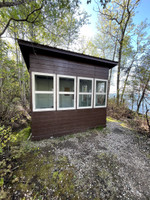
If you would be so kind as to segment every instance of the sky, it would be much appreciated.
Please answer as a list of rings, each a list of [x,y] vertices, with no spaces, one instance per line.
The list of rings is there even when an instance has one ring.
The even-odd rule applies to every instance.
[[[82,35],[88,39],[92,39],[96,33],[97,31],[96,27],[97,19],[97,13],[98,15],[97,8],[97,4],[94,2],[97,0],[91,0],[91,3],[87,4],[87,0],[81,0],[82,2],[81,9],[85,10],[90,16],[89,19],[89,23],[88,25],[84,25],[82,29],[81,30],[81,35]],[[136,13],[133,19],[133,22],[138,25],[141,22],[147,19],[147,22],[150,23],[150,0],[141,0],[136,10]],[[116,93],[116,83],[117,77],[115,72],[113,75],[113,84],[110,89],[110,93]],[[150,28],[147,30],[149,34],[150,32]],[[113,70],[116,71],[116,69]]]

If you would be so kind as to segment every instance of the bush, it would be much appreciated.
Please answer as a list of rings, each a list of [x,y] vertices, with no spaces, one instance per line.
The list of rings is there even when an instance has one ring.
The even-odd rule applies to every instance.
[[[31,127],[29,126],[26,128],[25,128],[17,133],[12,134],[11,141],[11,142],[15,144],[18,143],[25,141],[29,138],[30,138],[31,131]]]
[[[4,149],[5,150],[9,147],[11,132],[11,128],[10,127],[6,128],[4,127],[6,126],[2,126],[1,128],[0,126],[0,153],[3,153]]]
[[[140,133],[143,133],[149,135],[148,131],[148,127],[146,121],[146,116],[141,114],[137,114],[137,113],[129,109],[127,105],[124,103],[117,105],[116,100],[116,99],[112,98],[114,99],[109,99],[108,102],[107,115],[115,119],[120,120],[126,122],[126,123],[128,126],[129,127]]]
[[[125,103],[123,103],[119,105],[117,105],[116,100],[117,99],[111,98],[113,99],[109,99],[108,102],[108,107],[107,112],[108,116],[110,116],[118,120],[123,119],[133,119],[135,115],[135,113],[129,109]]]

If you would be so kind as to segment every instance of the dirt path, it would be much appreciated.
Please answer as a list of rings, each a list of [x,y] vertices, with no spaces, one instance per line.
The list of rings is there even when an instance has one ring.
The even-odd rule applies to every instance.
[[[96,198],[95,191],[103,199],[111,198],[111,196],[116,199],[138,199],[142,200],[146,199],[150,199],[150,165],[149,161],[147,157],[149,153],[149,147],[146,140],[138,135],[136,135],[129,130],[120,126],[120,124],[115,122],[109,122],[107,125],[108,128],[101,133],[100,135],[98,131],[86,137],[78,136],[74,138],[71,138],[58,144],[55,150],[55,155],[58,156],[62,155],[67,157],[72,165],[76,167],[76,172],[79,182],[81,179],[81,183],[79,185],[85,184],[85,188],[82,188],[83,194],[88,200],[88,195],[84,193],[84,191],[89,191],[91,185],[91,188],[95,187],[93,183],[95,182],[98,186],[93,192],[91,189],[91,199]]]
[[[150,167],[149,163],[150,157],[150,141],[122,126],[116,122],[109,122],[106,129],[96,129],[83,133],[76,134],[59,138],[54,138],[37,142],[33,142],[32,145],[39,148],[39,151],[24,158],[21,162],[26,164],[17,172],[20,177],[20,182],[24,182],[26,185],[26,189],[22,190],[23,186],[14,186],[20,188],[16,194],[17,195],[23,193],[30,199],[30,197],[36,194],[36,198],[56,200],[59,199],[66,200],[90,200],[150,200]]]

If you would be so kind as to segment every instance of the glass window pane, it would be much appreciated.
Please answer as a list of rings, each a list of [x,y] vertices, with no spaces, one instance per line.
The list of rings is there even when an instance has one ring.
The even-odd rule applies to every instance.
[[[70,92],[74,92],[74,79],[70,78],[61,78],[60,76],[59,83],[59,91]]]
[[[104,81],[96,81],[96,92],[105,93],[106,91],[106,82]]]
[[[62,108],[70,108],[74,107],[74,95],[72,94],[59,94],[59,107]]]
[[[79,95],[79,107],[91,107],[91,95]]]
[[[81,79],[79,80],[80,88],[80,92],[92,92],[92,80],[87,80]]]
[[[107,95],[96,95],[96,106],[105,106],[106,96]]]
[[[38,91],[53,91],[53,77],[48,76],[36,75],[35,76],[35,90]]]
[[[47,108],[53,108],[53,94],[36,94],[35,97],[35,101],[36,109]]]

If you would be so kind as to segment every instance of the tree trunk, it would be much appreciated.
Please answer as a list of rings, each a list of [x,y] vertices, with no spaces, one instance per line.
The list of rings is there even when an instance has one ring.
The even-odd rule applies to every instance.
[[[149,110],[147,107],[147,104],[146,107],[146,118],[147,124],[149,131],[149,135],[150,133],[150,123],[148,114]]]
[[[124,84],[121,96],[121,104],[123,102],[123,98],[125,91],[127,83],[129,76],[130,73],[134,62],[135,61],[136,53],[133,57],[133,59],[128,69],[126,78]]]
[[[109,99],[110,87],[111,80],[112,76],[112,68],[109,72],[108,85],[107,99]],[[116,39],[114,51],[113,53],[113,57],[112,59],[114,62],[116,53],[117,45],[117,41]]]
[[[120,102],[123,103],[123,99],[126,87],[129,76],[131,69],[131,67],[130,67],[127,73],[127,74],[124,84],[123,89],[121,94],[121,98]]]
[[[4,109],[3,102],[3,68],[2,59],[3,55],[2,57],[2,50],[3,52],[2,47],[2,42],[0,39],[0,68],[2,75],[2,77],[0,79],[0,116],[1,118]]]
[[[112,69],[110,69],[109,72],[108,85],[107,98],[108,100],[109,98],[110,88],[110,84],[112,76]]]
[[[22,63],[22,102],[23,106],[26,106],[26,95],[25,84],[25,80],[24,73],[25,73],[24,70],[25,72],[23,65],[24,67],[23,62],[22,56],[20,59]],[[24,36],[23,23],[21,23],[22,31],[22,38],[24,41]]]
[[[142,92],[142,94],[137,106],[137,111],[135,112],[139,113],[139,111],[140,107],[145,95],[145,92],[146,90],[150,79],[148,78],[146,82],[145,86]]]
[[[122,50],[123,40],[120,44],[119,53],[118,65],[117,78],[117,105],[119,105],[120,96],[119,92],[120,94],[120,75],[121,61]]]
[[[133,112],[134,104],[134,95],[133,93],[132,104],[132,110]]]

